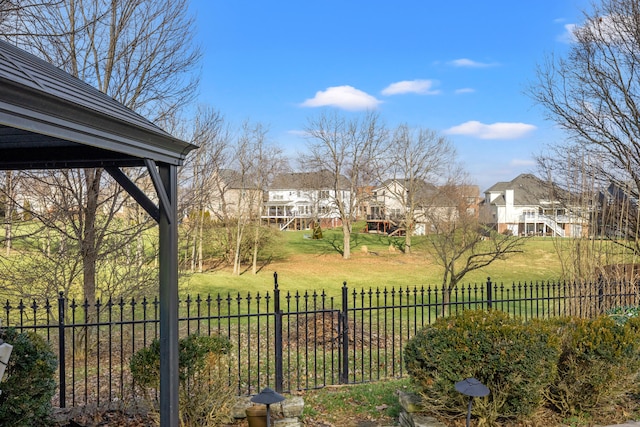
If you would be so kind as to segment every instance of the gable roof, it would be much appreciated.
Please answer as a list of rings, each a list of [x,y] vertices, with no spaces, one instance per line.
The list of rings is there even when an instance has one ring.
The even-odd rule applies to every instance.
[[[406,189],[409,187],[414,187],[415,195],[415,200],[425,202],[432,201],[435,196],[440,192],[438,188],[435,184],[428,183],[423,180],[415,180],[412,184],[408,179],[400,178],[386,179],[377,189],[390,189],[395,183]]]
[[[258,183],[254,182],[253,178],[249,176],[245,175],[244,178],[241,173],[233,169],[221,169],[218,174],[218,176],[223,186],[229,189],[259,189],[260,187]]]
[[[304,172],[286,173],[277,175],[269,189],[272,190],[311,190],[334,189],[334,174],[327,170],[314,172]],[[338,183],[339,189],[345,190],[349,190],[349,180],[341,174],[338,178]]]
[[[504,196],[506,190],[514,190],[514,205],[523,206],[531,206],[538,205],[543,201],[551,199],[550,187],[548,183],[532,174],[522,174],[508,182],[498,182],[488,189],[485,193],[500,193],[501,195],[495,198],[491,203],[501,205],[506,203]]]
[[[0,39],[0,147],[0,169],[30,169],[123,166],[143,166],[145,159],[177,165],[181,164],[189,151],[196,147],[172,136],[145,118],[129,109],[98,90],[43,60]]]

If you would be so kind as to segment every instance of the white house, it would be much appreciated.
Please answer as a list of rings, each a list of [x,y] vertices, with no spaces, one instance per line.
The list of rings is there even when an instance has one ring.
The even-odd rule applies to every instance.
[[[339,177],[339,193],[336,194],[333,175],[328,171],[312,172],[288,173],[276,176],[266,195],[265,206],[262,217],[263,221],[271,225],[277,225],[281,230],[290,229],[309,229],[318,220],[322,227],[336,227],[342,225],[341,218],[334,202],[338,196],[347,201],[351,196],[347,180],[344,176]]]
[[[402,227],[407,225],[407,213],[413,212],[412,225],[414,235],[423,235],[431,230],[431,222],[437,217],[442,217],[459,214],[459,209],[463,209],[477,218],[479,191],[479,187],[470,185],[455,186],[455,194],[449,194],[441,188],[432,184],[419,180],[412,182],[402,179],[390,179],[385,181],[379,186],[371,189],[366,208],[361,210],[366,212],[368,221],[374,221],[379,220],[390,221],[395,225]]]
[[[522,174],[509,182],[499,182],[486,190],[480,217],[482,222],[493,227],[500,233],[511,233],[515,235],[538,235],[568,237],[582,236],[586,231],[588,225],[583,217],[562,203],[554,196],[548,183],[531,174]]]

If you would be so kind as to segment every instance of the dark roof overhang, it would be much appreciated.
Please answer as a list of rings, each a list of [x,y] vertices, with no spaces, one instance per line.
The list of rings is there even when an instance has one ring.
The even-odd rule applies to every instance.
[[[181,165],[187,154],[195,146],[172,136],[143,117],[125,107],[100,91],[38,58],[7,43],[0,40],[0,169],[38,169],[123,166],[144,166],[144,159],[175,165]]]

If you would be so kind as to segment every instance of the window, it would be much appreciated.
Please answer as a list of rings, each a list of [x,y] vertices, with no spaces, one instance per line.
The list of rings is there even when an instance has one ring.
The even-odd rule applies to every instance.
[[[319,195],[320,199],[328,199],[330,196],[330,192],[327,190],[320,190]]]

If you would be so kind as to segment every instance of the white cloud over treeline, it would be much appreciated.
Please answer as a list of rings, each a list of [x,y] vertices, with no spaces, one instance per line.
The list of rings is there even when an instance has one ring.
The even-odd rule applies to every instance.
[[[498,122],[490,124],[485,124],[478,121],[469,121],[445,130],[445,133],[451,135],[463,135],[483,139],[498,139],[502,140],[523,138],[535,130],[536,126],[530,124],[514,122]]]
[[[321,107],[330,106],[352,111],[374,109],[383,102],[365,92],[348,85],[330,87],[323,91],[318,91],[313,98],[307,99],[300,106],[307,107]]]

